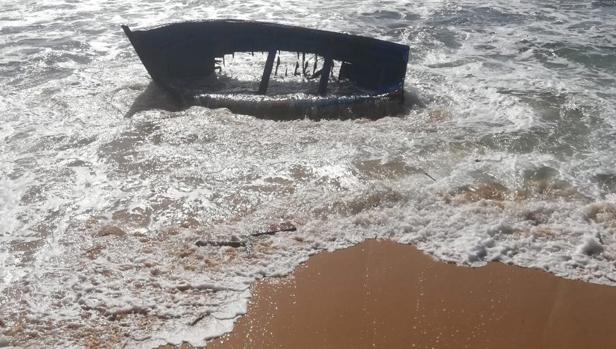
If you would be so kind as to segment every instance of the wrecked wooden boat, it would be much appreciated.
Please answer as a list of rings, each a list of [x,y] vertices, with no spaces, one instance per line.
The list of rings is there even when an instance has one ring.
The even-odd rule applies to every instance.
[[[405,77],[409,53],[409,46],[361,36],[264,22],[232,20],[208,20],[210,21],[176,23],[144,30],[132,30],[127,26],[121,26],[152,79],[184,106],[199,105],[214,108],[226,107],[235,112],[256,115],[324,115],[331,111],[351,110],[384,101],[398,106],[402,104]],[[253,55],[260,53],[264,59],[264,66],[257,83],[250,83],[224,73],[229,61],[241,53]]]

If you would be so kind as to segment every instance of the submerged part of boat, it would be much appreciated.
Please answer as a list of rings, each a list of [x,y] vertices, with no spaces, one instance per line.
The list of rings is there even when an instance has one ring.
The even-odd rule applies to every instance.
[[[132,30],[126,26],[122,27],[152,79],[183,105],[201,105],[213,108],[226,107],[235,112],[257,115],[271,113],[283,115],[301,115],[316,116],[321,111],[328,111],[323,115],[332,115],[343,110],[347,112],[358,103],[364,111],[368,105],[378,101],[378,109],[382,111],[384,102],[401,104],[409,52],[408,46],[371,38],[347,34],[269,23],[233,20],[213,20],[209,21],[176,23],[145,30]],[[248,84],[233,77],[225,76],[223,72],[226,54],[264,52],[266,56],[263,72],[258,85]],[[280,60],[295,56],[287,53],[298,53],[290,73],[288,67],[279,72]],[[292,91],[288,89],[307,87],[308,91]],[[272,79],[272,73],[280,80]],[[269,80],[277,80],[272,85]]]

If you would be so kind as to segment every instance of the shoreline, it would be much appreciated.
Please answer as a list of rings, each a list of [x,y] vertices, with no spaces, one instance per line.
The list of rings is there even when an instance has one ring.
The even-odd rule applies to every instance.
[[[247,313],[235,323],[233,331],[208,343],[207,348],[486,348],[597,348],[616,347],[616,314],[610,313],[610,304],[616,304],[616,287],[607,286],[560,278],[541,270],[524,268],[493,262],[483,267],[466,267],[437,261],[413,247],[389,241],[369,240],[349,248],[315,255],[286,278],[261,280],[255,285]],[[178,348],[192,348],[184,344]]]

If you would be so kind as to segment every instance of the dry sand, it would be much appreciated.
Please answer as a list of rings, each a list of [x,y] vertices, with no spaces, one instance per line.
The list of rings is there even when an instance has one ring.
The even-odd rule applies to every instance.
[[[209,344],[207,348],[492,348],[616,348],[616,287],[603,286],[558,278],[546,272],[493,263],[481,268],[462,267],[435,261],[412,246],[383,241],[367,241],[357,246],[332,253],[324,253],[313,257],[290,278],[261,282],[256,285],[248,313],[237,322],[233,332]]]

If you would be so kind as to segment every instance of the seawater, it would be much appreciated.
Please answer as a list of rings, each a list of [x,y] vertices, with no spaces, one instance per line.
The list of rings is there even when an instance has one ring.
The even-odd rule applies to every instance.
[[[245,312],[251,284],[258,278],[286,275],[312,254],[350,246],[366,239],[379,238],[412,244],[443,260],[474,266],[496,261],[543,269],[559,276],[616,286],[616,4],[612,1],[336,1],[79,1],[2,1],[0,13],[0,333],[16,347],[148,347],[185,340],[197,345],[231,330],[234,319]],[[411,55],[405,87],[422,101],[405,115],[376,120],[277,121],[197,107],[175,111],[153,85],[120,28],[123,23],[137,29],[171,22],[219,18],[262,20],[365,35],[410,45]],[[282,222],[291,222],[298,230],[257,237],[250,235]],[[197,241],[240,241],[241,247],[196,246]],[[247,64],[246,74],[260,74]]]

